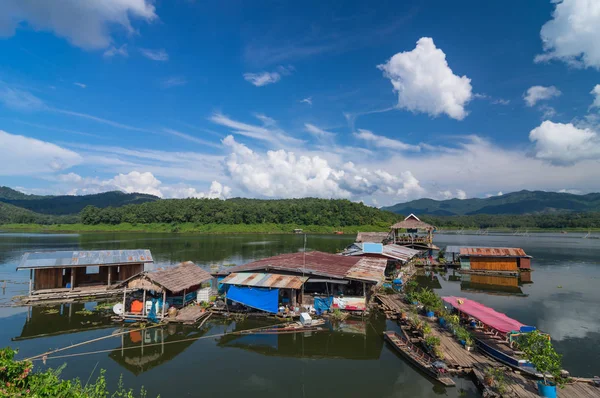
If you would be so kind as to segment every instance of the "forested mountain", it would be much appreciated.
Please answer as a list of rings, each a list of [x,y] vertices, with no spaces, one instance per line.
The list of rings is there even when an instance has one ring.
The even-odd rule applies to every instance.
[[[29,224],[66,224],[78,222],[79,216],[77,215],[66,215],[58,216],[35,213],[35,212],[9,204],[0,202],[0,224],[16,223]]]
[[[7,187],[0,187],[0,202],[11,204],[15,206],[33,211],[37,213],[53,215],[60,215],[77,214],[84,208],[89,205],[95,206],[101,208],[112,206],[117,207],[129,204],[138,204],[150,201],[158,200],[159,198],[153,195],[134,193],[129,194],[118,191],[114,191],[97,194],[76,196],[76,195],[47,196],[27,195]]]
[[[128,205],[117,208],[110,207],[102,209],[91,206],[86,207],[80,215],[83,224],[118,224],[123,222],[136,223],[179,223],[188,222],[200,224],[216,223],[221,224],[263,224],[267,223],[282,224],[336,226],[367,225],[390,225],[399,219],[397,215],[358,203],[345,200],[334,200],[310,198],[275,200],[265,200],[236,198],[227,200],[209,199],[167,199],[135,205]]]
[[[463,215],[477,215],[481,214],[500,215],[512,214],[514,215],[562,212],[600,212],[600,193],[592,193],[585,195],[578,195],[566,193],[535,191],[521,191],[483,199],[475,198],[462,200],[458,199],[443,200],[421,199],[395,205],[382,209],[399,214],[408,214],[444,216]]]

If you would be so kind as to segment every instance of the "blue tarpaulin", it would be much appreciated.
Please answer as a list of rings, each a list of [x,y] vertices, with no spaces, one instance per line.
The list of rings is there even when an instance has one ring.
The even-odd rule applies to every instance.
[[[319,314],[323,311],[329,311],[332,305],[333,301],[333,297],[315,297],[314,300],[314,307],[317,313],[318,314]]]
[[[254,287],[240,286],[230,285],[227,295],[227,298],[233,301],[261,310],[273,313],[278,313],[278,303],[279,289],[258,288]]]

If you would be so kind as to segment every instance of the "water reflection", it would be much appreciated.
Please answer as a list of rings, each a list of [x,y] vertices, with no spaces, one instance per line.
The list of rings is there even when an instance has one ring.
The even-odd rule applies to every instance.
[[[434,290],[442,290],[442,285],[440,279],[450,283],[456,283],[460,285],[460,291],[465,292],[491,294],[496,295],[519,296],[524,297],[528,295],[520,288],[525,284],[533,284],[531,272],[523,272],[519,277],[511,276],[486,275],[462,273],[454,269],[443,270],[419,270],[414,280],[421,286]]]
[[[108,356],[121,366],[135,375],[138,375],[172,360],[192,345],[196,339],[205,335],[206,329],[200,330],[194,327],[180,325],[170,324],[165,327],[142,330],[132,330],[125,334],[121,335],[121,346],[110,353]]]
[[[355,319],[349,319],[334,325],[328,325],[327,331],[286,334],[276,334],[264,335],[260,334],[242,335],[226,335],[218,338],[218,347],[234,347],[270,356],[275,356],[320,359],[342,359],[365,360],[376,360],[380,357],[384,342],[382,337],[385,326],[385,317],[374,317],[365,320]],[[233,330],[237,331],[247,329],[251,326],[256,327],[251,322],[245,322],[237,325]]]

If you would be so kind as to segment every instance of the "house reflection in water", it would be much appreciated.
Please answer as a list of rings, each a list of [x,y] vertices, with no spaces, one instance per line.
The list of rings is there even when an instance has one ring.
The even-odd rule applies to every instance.
[[[100,312],[94,311],[88,311],[95,306],[95,303],[67,303],[54,306],[33,306],[28,309],[27,318],[20,335],[11,339],[14,341],[53,336],[90,330],[114,327],[114,323],[110,318]]]
[[[533,283],[531,280],[531,272],[525,272],[520,275],[526,279],[521,281],[521,278],[512,276],[481,275],[477,274],[463,274],[461,280],[461,290],[463,291],[478,292],[499,295],[528,296],[522,291],[521,287],[523,283]]]
[[[228,335],[218,338],[218,347],[233,347],[251,351],[264,355],[275,356],[320,359],[333,359],[378,360],[381,354],[383,346],[383,340],[381,336],[385,327],[385,317],[372,317],[366,320],[347,320],[327,331],[289,334],[249,335]]]
[[[181,325],[170,324],[164,327],[141,330],[133,330],[128,333],[121,336],[121,347],[117,348],[110,353],[108,356],[120,365],[134,374],[138,375],[173,359],[193,344],[197,338],[202,337],[207,331],[196,329],[198,328]],[[175,342],[187,339],[192,339],[188,341]]]

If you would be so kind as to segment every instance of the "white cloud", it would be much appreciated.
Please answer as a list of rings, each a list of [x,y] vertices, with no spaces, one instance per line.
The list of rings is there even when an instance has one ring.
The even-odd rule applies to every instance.
[[[543,104],[539,106],[538,105],[538,110],[542,112],[542,118],[543,120],[547,120],[553,118],[557,113],[554,107]]]
[[[0,101],[7,107],[14,110],[23,111],[32,111],[41,109],[45,107],[44,102],[30,93],[19,89],[14,89],[4,85],[3,86],[0,81]]]
[[[590,93],[591,94],[595,97],[591,107],[595,107],[600,108],[600,84],[597,84]]]
[[[551,99],[551,98],[560,96],[563,93],[554,86],[545,87],[543,86],[531,86],[523,96],[527,106],[532,107],[539,101]]]
[[[581,190],[573,189],[562,189],[557,192],[562,193],[567,193],[571,194],[580,195],[582,194],[582,191]]]
[[[274,119],[259,114],[255,115],[263,124],[263,126],[258,126],[245,123],[234,120],[220,113],[216,113],[210,117],[211,121],[217,124],[231,128],[231,132],[235,134],[241,135],[258,140],[265,141],[280,147],[295,146],[303,144],[303,141],[290,136],[284,131],[276,126],[276,122]]]
[[[169,56],[165,49],[151,49],[141,48],[139,50],[142,55],[147,58],[156,61],[162,61],[160,62],[168,61],[169,57]]]
[[[392,150],[413,151],[420,151],[420,146],[416,145],[407,144],[403,142],[374,134],[370,131],[362,129],[359,129],[357,133],[353,134],[358,138],[364,140],[370,143],[374,146],[380,148],[384,148]]]
[[[448,65],[445,53],[436,47],[432,39],[427,37],[423,37],[417,41],[416,48],[412,51],[397,53],[386,63],[377,67],[384,72],[384,76],[390,79],[394,89],[398,94],[398,107],[415,112],[422,112],[434,116],[445,114],[454,119],[461,120],[468,114],[464,107],[473,97],[470,79],[464,76],[455,75]]]
[[[600,159],[600,139],[597,133],[588,128],[581,129],[571,124],[554,123],[550,121],[544,121],[541,125],[532,130],[529,135],[530,141],[535,142],[535,157],[549,162],[556,165],[571,165],[589,159]]]
[[[450,199],[456,198],[462,200],[467,198],[467,195],[465,191],[460,189],[456,189],[453,193],[451,190],[440,191],[438,194],[438,197],[445,200]]]
[[[0,130],[0,158],[3,160],[0,163],[0,175],[8,176],[35,175],[39,173],[50,173],[70,168],[75,165],[80,164],[83,160],[79,154],[51,143],[19,135],[10,134],[4,131]]]
[[[54,1],[20,0],[2,0],[0,4],[0,36],[11,36],[15,34],[16,29],[28,26],[39,31],[50,31],[60,37],[65,38],[74,45],[86,49],[99,49],[108,47],[112,43],[111,35],[113,26],[118,26],[123,29],[129,34],[134,34],[136,30],[132,27],[130,18],[137,18],[146,22],[150,22],[157,18],[153,2],[146,0],[113,0],[91,1],[70,0]],[[24,20],[28,24],[23,24]]]
[[[104,180],[94,177],[83,177],[75,173],[63,174],[58,176],[57,181],[64,184],[68,189],[69,194],[90,194],[117,190],[128,193],[142,193],[154,195],[159,197],[174,198],[216,198],[225,199],[230,197],[231,190],[228,186],[224,186],[216,181],[212,182],[208,191],[204,192],[199,191],[195,188],[185,184],[165,185],[150,172],[132,171],[126,174],[119,174],[109,179]]]
[[[84,89],[88,86],[86,84],[78,82],[74,82],[73,84],[81,88],[85,88]]]
[[[235,141],[234,136],[228,136],[222,142],[232,150],[225,163],[227,172],[234,183],[252,196],[287,198],[311,196],[329,198],[357,198],[374,194],[389,195],[398,199],[411,199],[423,194],[424,190],[410,171],[404,171],[397,177],[383,170],[359,167],[350,162],[334,168],[327,160],[319,156],[298,155],[284,150],[271,151],[261,154],[253,151],[246,146]]]
[[[322,129],[314,125],[309,123],[305,123],[305,127],[306,131],[310,133],[318,139],[322,139],[329,140],[333,139],[336,135],[335,133],[329,132]]]
[[[600,3],[596,0],[552,0],[556,5],[553,15],[553,19],[544,24],[540,33],[543,44],[544,53],[535,57],[535,62],[542,62],[554,59],[562,60],[573,66],[580,67],[592,67],[600,69],[600,31]]]
[[[216,148],[221,148],[222,146],[220,144],[204,140],[188,134],[172,129],[166,128],[162,130],[168,134],[181,138],[185,140],[206,146],[208,146]]]
[[[169,88],[186,85],[189,82],[184,77],[180,76],[172,76],[161,81],[160,85],[164,88]]]
[[[461,200],[467,199],[467,195],[465,191],[458,189],[456,192],[456,197]]]
[[[281,75],[277,72],[261,72],[259,73],[245,73],[243,76],[245,80],[258,87],[264,86],[270,84],[276,83],[281,80]]]
[[[308,97],[303,99],[299,102],[301,103],[305,103],[309,105],[310,106],[312,106],[312,97]]]
[[[108,58],[110,58],[119,55],[119,56],[128,57],[128,55],[127,44],[124,44],[118,48],[114,46],[112,46],[108,49],[105,51],[103,55]]]

